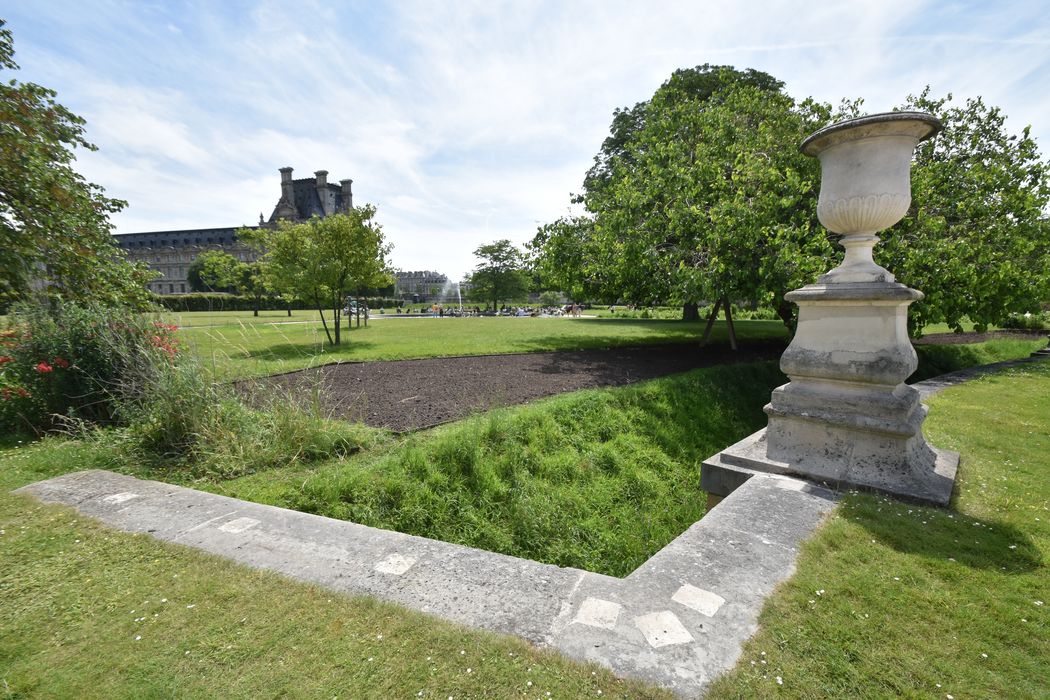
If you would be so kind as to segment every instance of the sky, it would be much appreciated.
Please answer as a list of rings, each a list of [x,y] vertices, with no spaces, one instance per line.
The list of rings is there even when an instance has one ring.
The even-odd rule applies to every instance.
[[[475,265],[474,248],[505,237],[522,246],[539,226],[566,213],[608,131],[614,110],[648,99],[673,70],[708,63],[763,70],[785,82],[788,94],[836,103],[845,98],[863,98],[866,113],[887,111],[930,84],[935,96],[977,97],[1002,108],[1014,133],[1030,124],[1045,158],[1050,151],[1050,14],[1040,1],[934,2],[885,0],[690,2],[432,0],[408,1],[213,0],[209,2],[25,1],[0,3],[0,15],[13,33],[19,72],[2,76],[55,88],[60,102],[87,120],[87,136],[100,150],[78,154],[77,170],[129,206],[113,218],[116,233],[244,225],[269,217],[280,195],[278,167],[293,166],[296,179],[327,169],[329,182],[352,177],[355,204],[373,203],[392,249],[391,264],[402,270],[436,270],[457,281]]]

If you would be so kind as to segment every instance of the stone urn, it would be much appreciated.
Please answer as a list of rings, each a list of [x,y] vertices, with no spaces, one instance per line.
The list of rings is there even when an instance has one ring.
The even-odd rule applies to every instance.
[[[786,294],[786,299],[799,305],[798,324],[794,338],[782,356],[780,366],[791,382],[775,389],[766,408],[768,427],[705,462],[706,480],[715,489],[740,477],[724,470],[741,472],[764,471],[801,476],[835,488],[866,488],[939,504],[949,502],[959,455],[928,446],[920,429],[927,413],[916,389],[903,383],[917,368],[917,358],[907,333],[907,307],[923,294],[897,282],[891,273],[874,262],[872,254],[879,232],[895,224],[906,214],[911,202],[910,166],[916,144],[940,130],[940,121],[926,113],[896,112],[868,116],[831,125],[811,135],[801,145],[802,152],[820,159],[822,175],[817,211],[821,223],[839,236],[846,253],[843,262],[812,284]]]
[[[940,131],[941,124],[934,116],[918,112],[892,112],[863,117],[831,125],[811,135],[801,144],[801,152],[820,159],[822,172],[817,212],[820,221],[829,231],[842,235],[840,242],[846,250],[842,264],[820,278],[821,283],[848,282],[894,282],[893,274],[874,263],[871,250],[878,241],[877,232],[893,226],[906,214],[911,202],[911,158],[917,144]]]

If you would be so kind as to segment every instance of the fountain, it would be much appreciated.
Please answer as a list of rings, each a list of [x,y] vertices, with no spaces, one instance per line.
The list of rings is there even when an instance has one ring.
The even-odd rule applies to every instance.
[[[896,224],[907,212],[911,202],[910,165],[915,145],[939,132],[941,122],[925,113],[901,112],[872,115],[831,125],[811,135],[801,145],[802,152],[821,160],[822,176],[817,212],[823,226],[840,235],[845,254],[843,262],[811,284],[785,296],[800,307],[796,334],[781,358],[781,368],[791,381],[775,390],[767,407],[768,426],[703,463],[702,487],[710,493],[723,496],[756,471],[799,476],[837,488],[864,488],[942,505],[948,504],[960,455],[932,447],[924,439],[921,427],[927,413],[916,390],[903,382],[917,367],[917,358],[907,333],[907,307],[924,295],[895,281],[894,275],[874,262],[871,251],[878,241],[877,232]]]
[[[443,285],[439,296],[442,302],[448,301],[452,296],[452,289],[455,288],[455,296],[457,303],[456,312],[462,314],[463,310],[460,288],[460,282],[445,281]]]

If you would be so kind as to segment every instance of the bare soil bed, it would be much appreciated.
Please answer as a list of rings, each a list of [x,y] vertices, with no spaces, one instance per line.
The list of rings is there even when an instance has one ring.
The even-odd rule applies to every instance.
[[[275,389],[305,402],[318,401],[322,410],[329,415],[401,432],[430,427],[496,407],[518,404],[544,397],[582,389],[623,385],[712,365],[778,358],[785,346],[780,342],[742,343],[736,352],[723,345],[700,348],[694,343],[614,349],[440,358],[417,360],[333,364],[235,384],[238,390],[249,395]]]
[[[430,427],[496,407],[525,403],[539,398],[583,389],[624,385],[712,365],[779,358],[785,346],[782,342],[744,342],[736,352],[721,344],[704,347],[691,343],[613,349],[438,358],[413,360],[334,364],[237,383],[237,390],[250,398],[276,390],[305,403],[317,401],[326,415],[402,432]],[[1035,334],[1015,331],[1009,332],[935,334],[923,337],[916,344],[952,344],[981,342],[993,338],[1030,338]]]

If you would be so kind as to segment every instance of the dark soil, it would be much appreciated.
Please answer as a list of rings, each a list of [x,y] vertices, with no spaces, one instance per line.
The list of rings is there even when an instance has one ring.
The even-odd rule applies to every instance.
[[[523,403],[543,397],[589,388],[618,386],[718,364],[779,358],[786,345],[779,342],[742,343],[738,352],[721,345],[700,348],[696,343],[581,351],[439,358],[416,360],[331,364],[316,368],[237,383],[237,390],[248,396],[268,393],[275,389],[305,403],[317,401],[325,414],[401,432],[434,426],[492,408]],[[925,336],[915,344],[955,344],[980,342],[994,338],[1029,338],[1039,334],[1003,331],[987,333],[950,333]]]
[[[358,363],[338,363],[236,384],[238,390],[250,396],[257,391],[277,389],[305,402],[317,400],[325,414],[401,432],[424,428],[466,417],[472,413],[587,388],[618,386],[712,365],[778,358],[786,346],[779,342],[743,343],[737,352],[725,346],[698,347],[695,343],[629,348]]]

